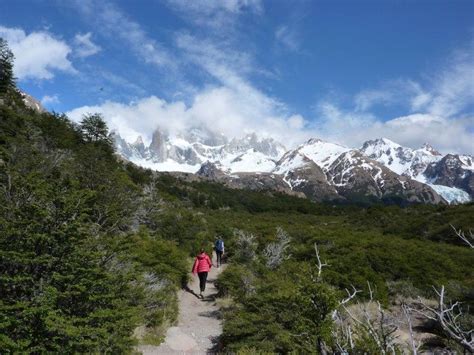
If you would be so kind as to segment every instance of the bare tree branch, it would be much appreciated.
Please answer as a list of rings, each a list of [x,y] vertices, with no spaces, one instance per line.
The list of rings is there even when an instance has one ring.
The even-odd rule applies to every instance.
[[[389,318],[379,302],[373,300],[373,290],[368,282],[369,289],[370,301],[362,304],[357,301],[357,305],[361,310],[363,315],[357,315],[347,307],[347,303],[354,298],[359,291],[353,287],[354,290],[351,294],[347,289],[348,297],[340,302],[340,305],[349,317],[358,327],[358,329],[364,332],[373,340],[381,354],[395,353],[396,349],[395,338],[396,340],[395,332],[397,331],[398,327],[393,320]],[[378,315],[374,315],[369,309],[369,305],[377,305]]]
[[[346,290],[348,297],[344,299],[339,302],[339,305],[343,305],[347,303],[356,297],[357,293],[362,292],[361,290],[357,290],[353,285],[351,285],[353,289],[352,294],[347,288]]]
[[[448,305],[445,302],[445,289],[443,285],[439,291],[433,287],[438,297],[438,305],[437,309],[429,306],[419,297],[419,304],[422,309],[420,310],[414,309],[414,310],[428,319],[436,321],[446,334],[452,339],[456,341],[460,344],[467,350],[470,352],[474,352],[474,339],[473,337],[474,329],[464,330],[462,326],[459,322],[459,318],[463,315],[459,302],[452,303]]]
[[[404,303],[401,307],[407,323],[409,331],[410,339],[410,344],[412,352],[413,355],[417,355],[418,353],[419,348],[421,347],[421,343],[417,343],[414,337],[413,327],[412,323],[411,314],[411,309],[405,304]]]
[[[456,235],[462,240],[472,249],[474,249],[474,234],[472,230],[469,230],[469,234],[467,237],[465,234],[461,229],[457,230],[452,224],[450,224]]]
[[[373,291],[372,289],[369,281],[367,281],[368,288],[369,292],[370,301],[373,301]]]
[[[316,251],[316,256],[318,264],[317,266],[318,270],[318,280],[319,278],[320,280],[323,267],[330,266],[326,263],[322,263],[320,257],[318,248],[317,243],[314,243],[315,253]]]

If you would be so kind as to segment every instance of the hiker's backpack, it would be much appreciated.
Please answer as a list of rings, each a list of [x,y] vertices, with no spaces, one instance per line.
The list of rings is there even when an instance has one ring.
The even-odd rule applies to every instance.
[[[215,242],[215,250],[218,251],[223,251],[224,247],[224,245],[223,240],[220,239]]]

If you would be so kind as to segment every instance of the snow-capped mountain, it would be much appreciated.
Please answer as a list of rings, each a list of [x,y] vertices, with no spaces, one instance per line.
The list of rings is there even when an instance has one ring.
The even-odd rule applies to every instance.
[[[474,158],[467,155],[459,155],[447,154],[445,157],[428,144],[425,143],[420,149],[413,149],[404,147],[386,138],[375,139],[364,143],[359,150],[369,157],[383,164],[391,170],[401,175],[410,177],[418,181],[429,185],[440,194],[449,202],[468,202],[474,198]]]
[[[419,149],[413,149],[404,147],[386,138],[382,138],[365,142],[360,149],[360,151],[369,157],[383,164],[390,169],[400,175],[408,176],[417,179],[423,174],[429,164],[438,161],[442,158],[442,155],[426,143]]]
[[[367,197],[368,196],[388,201],[405,200],[409,202],[428,202],[437,204],[444,200],[432,188],[409,177],[397,174],[379,162],[368,157],[358,150],[350,150],[340,155],[331,165],[328,170],[328,174],[331,184],[335,186],[339,194],[349,199],[357,199],[361,196]]]
[[[444,201],[434,190],[425,184],[416,181],[406,176],[402,176],[392,171],[381,163],[364,155],[361,151],[318,139],[311,139],[296,149],[285,154],[279,162],[273,172],[281,175],[293,190],[303,192],[314,199],[322,198],[339,199],[356,200],[373,199],[377,200],[438,203]]]
[[[277,169],[273,172],[283,174],[296,165],[298,165],[298,161],[303,160],[306,158],[318,165],[321,169],[325,170],[343,153],[351,149],[338,144],[323,141],[323,140],[312,138],[293,151],[287,152],[283,158],[279,161]]]
[[[407,148],[385,138],[365,142],[359,150],[318,139],[311,139],[294,149],[287,151],[284,146],[271,138],[261,138],[255,133],[231,139],[195,127],[184,134],[172,135],[156,130],[153,135],[150,144],[146,145],[140,136],[132,143],[128,143],[117,134],[113,134],[117,150],[123,157],[139,165],[156,170],[194,173],[198,176],[222,182],[232,187],[275,190],[302,195],[317,201],[326,200],[360,200],[364,199],[432,203],[461,203],[470,201],[474,196],[474,158],[467,155],[442,155],[427,144],[418,149]]]
[[[444,189],[447,197],[451,197],[459,202],[467,202],[470,200],[474,199],[474,157],[466,155],[460,155],[448,154],[438,161],[429,165],[424,172],[423,176],[430,185],[442,194]],[[449,192],[452,196],[448,196]]]
[[[117,150],[123,157],[141,166],[160,171],[178,171],[196,173],[203,164],[208,161],[214,163],[221,169],[229,173],[236,172],[270,172],[275,168],[276,162],[286,151],[285,147],[271,138],[259,138],[255,133],[245,135],[242,139],[235,138],[229,141],[224,136],[214,135],[210,132],[193,129],[189,133],[172,136],[157,130],[153,133],[151,142],[147,147],[140,136],[134,143],[128,143],[114,131],[113,136]]]

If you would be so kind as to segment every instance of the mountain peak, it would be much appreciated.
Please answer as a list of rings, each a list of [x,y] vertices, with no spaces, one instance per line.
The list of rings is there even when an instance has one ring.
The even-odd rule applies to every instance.
[[[304,144],[306,145],[310,145],[318,143],[323,142],[321,139],[317,138],[311,138]]]
[[[206,161],[206,162],[202,164],[200,168],[196,173],[196,175],[201,176],[208,178],[214,179],[219,177],[225,175],[214,162]]]
[[[133,144],[133,145],[137,146],[139,145],[143,145],[143,143],[144,145],[143,140],[141,135],[139,135]]]
[[[395,148],[401,147],[399,144],[387,138],[383,137],[372,140],[365,141],[362,147],[362,149],[367,149],[368,147],[381,146],[387,146]]]
[[[441,153],[439,152],[435,149],[428,143],[424,143],[421,148],[421,149],[426,151],[432,154],[432,155],[441,156]]]
[[[244,137],[248,140],[254,141],[258,141],[258,138],[255,132],[253,132],[248,134]]]

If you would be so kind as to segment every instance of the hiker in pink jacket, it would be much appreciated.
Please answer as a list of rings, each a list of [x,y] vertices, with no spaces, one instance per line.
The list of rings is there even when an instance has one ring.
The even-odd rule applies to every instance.
[[[210,257],[205,253],[204,249],[200,249],[200,254],[196,256],[192,271],[193,274],[198,274],[200,282],[200,297],[203,298],[202,294],[205,290],[206,282],[208,274],[212,264]]]

